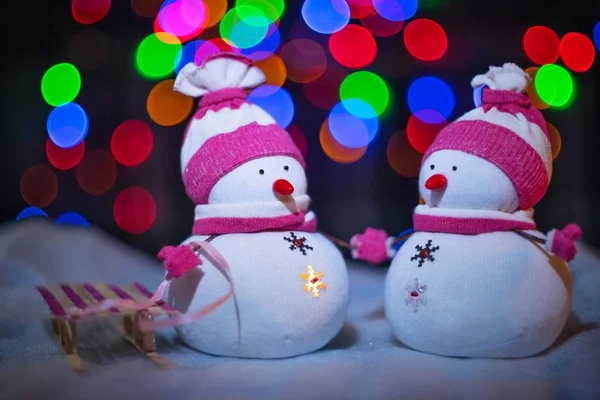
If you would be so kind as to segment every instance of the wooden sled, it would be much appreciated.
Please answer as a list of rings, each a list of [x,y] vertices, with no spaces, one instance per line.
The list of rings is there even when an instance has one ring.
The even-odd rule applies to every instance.
[[[83,363],[77,353],[77,326],[80,321],[88,318],[69,314],[68,310],[75,308],[83,309],[95,303],[108,299],[124,299],[146,301],[152,297],[152,293],[140,283],[123,286],[102,283],[65,284],[36,287],[44,299],[50,310],[52,330],[60,342],[62,350],[66,353],[68,362],[72,369],[81,372],[85,370]],[[129,311],[123,311],[115,307],[105,312],[94,314],[95,317],[122,316],[122,321],[119,325],[111,318],[112,325],[122,336],[150,359],[156,365],[161,368],[167,368],[170,364],[156,352],[155,335],[153,331],[144,332],[139,329],[138,322],[143,319],[152,320],[159,315],[178,314],[180,313],[161,300],[156,306],[148,310],[135,312]]]

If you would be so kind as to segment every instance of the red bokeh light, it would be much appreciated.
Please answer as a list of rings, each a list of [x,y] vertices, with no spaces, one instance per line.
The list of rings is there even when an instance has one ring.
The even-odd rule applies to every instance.
[[[84,140],[74,147],[68,148],[62,148],[53,143],[51,139],[47,139],[46,146],[46,154],[49,161],[54,167],[60,170],[67,170],[73,168],[82,160],[85,150],[85,145]]]
[[[22,176],[20,184],[20,191],[23,198],[30,206],[41,208],[46,207],[53,202],[56,197],[58,190],[58,179],[54,171],[49,167],[42,164],[38,164],[28,169]]]
[[[111,0],[72,0],[71,10],[73,16],[76,21],[82,24],[93,24],[98,22],[104,18],[108,13],[111,7]]]
[[[93,150],[86,151],[82,160],[76,168],[75,172],[78,183],[82,190],[89,194],[96,195],[102,195],[110,189],[116,180],[117,172],[117,165],[111,154],[105,150]]]
[[[384,37],[389,37],[394,35],[400,32],[404,25],[404,21],[392,21],[385,18],[378,14],[375,14],[360,18],[361,24],[367,29],[375,36]]]
[[[559,56],[559,46],[560,40],[557,34],[550,28],[543,26],[533,26],[527,30],[524,36],[523,43],[525,52],[532,62],[542,65],[555,63]]]
[[[112,136],[111,141],[111,150],[113,155],[116,160],[123,165],[130,167],[138,165],[144,162],[150,154],[153,148],[153,135],[149,126],[144,122],[140,120],[130,120],[122,123],[117,127]]]
[[[303,90],[306,97],[313,105],[325,110],[329,110],[335,106],[340,101],[339,92],[340,85],[348,73],[345,68],[335,63],[329,63],[323,75],[314,81],[303,85]]]
[[[444,120],[442,122],[435,124],[426,123],[414,115],[411,115],[407,123],[406,134],[409,142],[413,148],[421,154],[425,153],[437,135],[448,123],[445,121],[443,116],[435,111],[431,110],[427,110],[426,113],[433,113],[438,114],[434,117],[432,116],[431,120],[439,121]]]
[[[124,231],[131,234],[141,234],[149,230],[156,218],[156,207],[155,202],[151,194],[141,187],[130,187],[120,192],[115,200],[113,208],[113,213],[115,221],[120,228]]]
[[[284,62],[287,70],[288,79],[294,82],[301,83],[311,82],[323,75],[327,67],[327,58],[324,49],[316,42],[310,39],[305,39],[301,38],[292,40],[284,45],[279,52],[279,55]]]
[[[443,27],[433,20],[427,19],[417,19],[412,21],[405,27],[404,34],[404,42],[409,53],[416,58],[423,61],[432,61],[440,59],[446,52],[448,45],[448,39]]]
[[[331,35],[329,39],[329,48],[332,55],[336,61],[345,66],[351,68],[362,68],[371,64],[374,60],[377,54],[377,44],[371,32],[365,28],[361,26],[353,24],[349,24],[341,30]]]
[[[305,136],[301,129],[295,125],[291,125],[286,128],[292,139],[300,151],[303,156],[306,156],[307,150],[307,141]]]
[[[373,0],[346,0],[347,3],[350,9],[350,14],[351,18],[362,18],[367,17],[371,15],[376,14],[376,11],[373,5]]]
[[[594,61],[595,55],[595,48],[593,43],[590,38],[580,33],[571,32],[564,35],[560,42],[559,49],[560,56],[567,67],[573,71],[578,72],[585,72],[590,69]]]

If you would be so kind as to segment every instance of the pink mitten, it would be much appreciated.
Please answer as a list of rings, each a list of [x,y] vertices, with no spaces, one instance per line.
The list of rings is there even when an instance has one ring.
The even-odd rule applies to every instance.
[[[350,243],[353,248],[351,252],[353,258],[363,260],[373,264],[378,264],[391,258],[393,254],[393,250],[391,247],[391,243],[394,238],[388,236],[384,230],[379,230],[372,228],[367,228],[363,234],[356,234],[351,238]]]
[[[560,231],[555,229],[549,232],[547,237],[546,248],[551,251],[551,252],[565,261],[569,262],[575,257],[577,250],[575,243],[582,235],[582,230],[577,224],[571,223],[561,230]]]
[[[161,249],[158,255],[158,257],[163,263],[169,278],[176,278],[185,274],[197,266],[202,264],[201,260],[194,252],[191,247],[185,245],[181,245],[176,247],[172,246],[166,246]]]

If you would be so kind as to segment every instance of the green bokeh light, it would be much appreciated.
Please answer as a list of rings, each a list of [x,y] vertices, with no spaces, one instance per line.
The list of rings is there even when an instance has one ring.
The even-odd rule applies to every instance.
[[[340,87],[340,98],[344,103],[351,99],[359,99],[370,105],[377,116],[381,115],[385,110],[389,103],[390,99],[390,95],[389,90],[384,80],[374,73],[366,71],[358,71],[347,76],[343,81]],[[362,111],[359,109],[354,110],[350,103],[345,105],[350,113],[360,118],[368,118],[373,117],[368,115],[361,115]]]
[[[136,59],[137,68],[142,75],[148,78],[159,79],[167,76],[173,72],[176,64],[176,59],[182,47],[179,39],[172,35],[163,32],[152,34],[146,37],[140,44],[137,50]]]
[[[559,107],[567,105],[573,93],[574,87],[572,77],[563,67],[553,64],[549,64],[541,66],[536,75],[534,83],[537,92],[539,96],[543,101],[552,106]]]
[[[61,63],[53,66],[46,71],[42,78],[41,85],[41,90],[44,100],[50,105],[56,107],[66,104],[74,100],[77,96],[81,87],[81,77],[76,67],[69,63]]]
[[[285,8],[285,4],[284,0],[236,0],[236,6],[249,6],[257,9],[261,11],[266,17],[270,23],[274,22],[280,18]],[[247,11],[243,7],[238,9],[237,14],[243,19],[245,19]]]
[[[239,48],[244,49],[253,47],[260,43],[266,36],[270,23],[269,19],[264,15],[262,11],[255,7],[247,6],[244,5],[235,7],[227,12],[222,19],[219,28],[220,33],[222,38]]]

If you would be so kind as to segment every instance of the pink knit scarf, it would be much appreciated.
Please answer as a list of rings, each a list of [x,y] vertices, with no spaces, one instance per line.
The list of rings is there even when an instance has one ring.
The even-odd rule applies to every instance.
[[[413,222],[415,231],[460,234],[470,235],[502,231],[508,231],[516,229],[523,230],[536,230],[536,225],[533,219],[533,209],[523,210],[519,210],[513,213],[508,213],[500,211],[458,209],[430,207],[426,205],[420,205],[416,207],[413,218]]]

